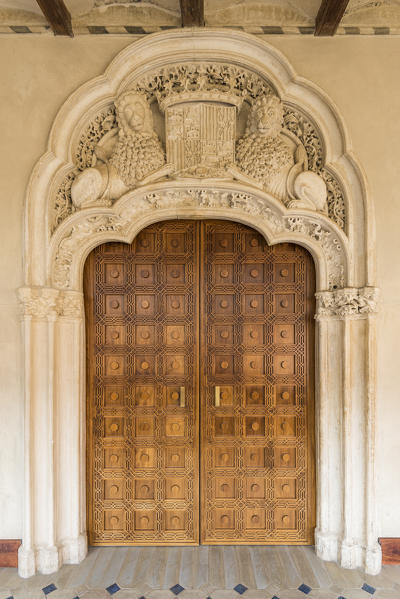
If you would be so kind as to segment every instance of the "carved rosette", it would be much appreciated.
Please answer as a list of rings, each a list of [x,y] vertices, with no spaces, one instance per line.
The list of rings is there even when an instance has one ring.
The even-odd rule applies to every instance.
[[[379,306],[379,290],[374,287],[365,287],[361,288],[345,288],[328,291],[319,292],[316,294],[317,304],[317,319],[334,318],[338,319],[353,318],[366,318],[368,315],[377,313]]]
[[[284,217],[269,206],[266,199],[258,196],[239,192],[198,188],[194,189],[172,189],[161,192],[149,193],[136,196],[119,215],[109,214],[89,216],[69,229],[58,244],[54,262],[53,281],[56,286],[62,289],[67,289],[72,285],[71,272],[73,257],[79,254],[79,248],[84,246],[97,235],[108,233],[110,239],[116,239],[127,235],[133,221],[140,215],[157,210],[187,208],[204,209],[228,209],[237,214],[242,213],[258,217],[267,224],[269,229],[275,234],[286,232],[300,234],[310,239],[321,247],[327,263],[329,288],[344,287],[344,266],[345,260],[342,245],[334,233],[311,217]]]
[[[60,292],[58,289],[37,287],[39,288],[20,288],[18,291],[22,317],[29,317],[37,319],[56,319],[58,312],[58,300]]]

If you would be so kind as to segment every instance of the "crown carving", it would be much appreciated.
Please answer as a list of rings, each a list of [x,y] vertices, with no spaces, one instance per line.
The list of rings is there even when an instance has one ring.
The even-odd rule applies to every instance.
[[[244,100],[243,93],[235,90],[223,91],[214,88],[214,89],[173,90],[168,93],[157,93],[157,98],[161,112],[163,112],[171,106],[182,103],[193,102],[211,102],[229,104],[227,105],[236,106],[238,113]]]

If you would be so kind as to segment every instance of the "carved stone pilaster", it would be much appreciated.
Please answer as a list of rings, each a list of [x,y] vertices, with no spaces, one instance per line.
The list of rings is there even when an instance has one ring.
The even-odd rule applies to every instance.
[[[41,287],[35,288],[21,288],[18,290],[18,294],[21,307],[21,312],[23,317],[29,316],[38,319],[53,319],[57,317],[58,309],[58,300],[60,292],[58,289]]]
[[[372,287],[365,287],[361,288],[346,288],[320,292],[316,293],[317,305],[316,319],[331,318],[337,319],[354,318],[365,318],[370,314],[377,313],[379,304],[379,289]]]

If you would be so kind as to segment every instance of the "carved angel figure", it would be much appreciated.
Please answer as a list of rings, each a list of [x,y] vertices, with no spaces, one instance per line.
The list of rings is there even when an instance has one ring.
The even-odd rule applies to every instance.
[[[315,173],[307,170],[307,157],[305,149],[296,136],[283,127],[283,105],[279,98],[273,94],[261,96],[254,101],[250,111],[245,132],[242,138],[238,140],[236,147],[236,163],[240,170],[234,167],[229,169],[234,177],[245,182],[257,185],[281,200],[290,207],[309,208],[325,211],[327,194],[325,182]]]
[[[118,127],[107,132],[96,146],[92,166],[81,172],[77,177],[71,187],[71,195],[74,205],[78,208],[89,207],[93,205],[109,205],[128,191],[135,187],[158,179],[169,173],[170,169],[165,163],[165,155],[159,139],[153,128],[152,115],[150,108],[144,95],[131,91],[122,94],[115,103],[117,115]]]

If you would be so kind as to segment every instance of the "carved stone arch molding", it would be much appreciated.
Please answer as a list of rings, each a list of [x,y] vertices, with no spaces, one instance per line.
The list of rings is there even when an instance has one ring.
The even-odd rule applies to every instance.
[[[296,75],[284,56],[263,41],[242,32],[207,30],[174,30],[147,36],[124,49],[111,63],[104,75],[86,83],[65,102],[53,125],[47,150],[35,167],[27,190],[25,224],[25,287],[19,290],[22,308],[25,349],[25,490],[23,543],[19,553],[20,576],[54,572],[64,563],[79,563],[87,553],[85,485],[85,360],[82,276],[84,261],[94,246],[109,241],[131,242],[140,229],[155,221],[176,218],[216,218],[236,220],[258,229],[271,245],[284,241],[302,244],[312,253],[317,269],[316,398],[317,527],[315,533],[316,553],[323,559],[336,561],[346,568],[364,567],[368,573],[378,573],[381,566],[375,499],[375,319],[376,311],[374,217],[362,171],[351,151],[346,131],[337,109],[320,89]],[[284,118],[277,147],[285,161],[290,143],[295,148],[290,173],[296,174],[291,199],[268,186],[276,155],[266,170],[248,171],[244,162],[235,161],[235,139],[228,141],[225,158],[216,165],[178,172],[179,152],[172,167],[165,163],[162,144],[149,125],[149,133],[160,154],[161,169],[148,178],[141,176],[117,195],[92,193],[97,181],[103,185],[104,173],[115,158],[104,158],[105,141],[120,135],[125,98],[143,105],[142,113],[162,138],[162,110],[167,114],[167,159],[172,150],[170,119],[178,114],[168,109],[186,101],[203,103],[199,111],[207,119],[207,105],[224,106],[221,115],[234,125],[239,109],[250,111],[271,107]],[[318,196],[314,204],[296,182],[306,182]],[[108,178],[103,189],[110,189]]]

